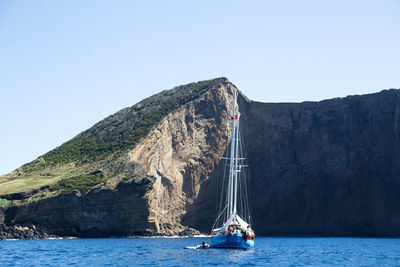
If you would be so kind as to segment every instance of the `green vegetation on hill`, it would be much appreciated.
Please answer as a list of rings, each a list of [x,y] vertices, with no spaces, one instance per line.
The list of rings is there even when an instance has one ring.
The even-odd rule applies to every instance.
[[[163,91],[146,99],[131,107],[122,110],[108,117],[64,144],[42,156],[43,160],[39,159],[27,164],[22,167],[24,171],[40,168],[46,165],[64,164],[77,161],[90,161],[103,159],[112,154],[117,156],[128,150],[132,149],[140,139],[147,135],[150,130],[163,118],[174,109],[198,97],[222,78],[210,80],[179,86],[172,89]]]
[[[9,194],[16,192],[27,191],[47,185],[51,185],[49,189],[52,193],[61,192],[71,192],[78,189],[84,195],[94,186],[118,175],[125,177],[123,181],[131,179],[132,173],[123,161],[120,156],[130,150],[158,124],[164,117],[177,108],[199,97],[213,86],[226,79],[224,77],[180,86],[163,91],[144,100],[131,107],[126,108],[106,118],[67,142],[31,162],[24,165],[12,173],[0,177],[0,193]],[[97,168],[103,170],[96,172]]]
[[[86,194],[92,187],[105,181],[106,179],[102,172],[100,171],[96,171],[88,174],[83,174],[78,176],[66,179],[61,180],[51,187],[51,191],[56,191],[60,190],[63,192],[71,192],[76,190],[80,191],[81,194]]]
[[[0,198],[0,207],[6,207],[8,203],[9,202],[5,199]]]

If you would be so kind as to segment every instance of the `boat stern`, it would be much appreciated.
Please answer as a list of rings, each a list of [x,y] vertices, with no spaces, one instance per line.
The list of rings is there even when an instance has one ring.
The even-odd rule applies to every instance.
[[[211,237],[211,247],[216,248],[225,248],[244,249],[249,249],[254,248],[255,243],[253,239],[247,239],[243,234],[239,233],[236,233],[232,234],[216,235]]]

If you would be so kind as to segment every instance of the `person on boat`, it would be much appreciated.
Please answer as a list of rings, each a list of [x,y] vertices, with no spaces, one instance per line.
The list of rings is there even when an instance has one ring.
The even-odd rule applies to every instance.
[[[256,236],[255,235],[253,231],[250,226],[247,226],[246,235],[247,239],[252,239]]]
[[[242,238],[246,240],[247,238],[247,231],[246,231],[242,229],[241,231],[242,237]]]
[[[233,227],[230,225],[229,224],[227,233],[228,235],[232,234],[233,231]]]

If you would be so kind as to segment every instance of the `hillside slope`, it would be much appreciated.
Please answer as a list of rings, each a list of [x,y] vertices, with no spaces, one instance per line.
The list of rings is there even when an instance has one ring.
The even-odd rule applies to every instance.
[[[225,79],[220,78],[176,87],[162,92],[146,99],[131,107],[122,110],[106,118],[69,141],[29,163],[24,165],[8,175],[0,176],[0,194],[9,194],[21,192],[35,191],[41,188],[48,191],[42,190],[42,197],[55,195],[61,192],[71,192],[77,189],[81,193],[86,193],[94,186],[116,176],[131,175],[130,171],[132,166],[126,167],[126,153],[133,148],[143,138],[167,115],[172,111],[204,94],[209,89]]]
[[[137,234],[175,234],[192,231],[180,223],[187,204],[193,202],[202,183],[214,169],[226,147],[229,123],[229,116],[227,111],[230,94],[234,86],[225,77],[179,87],[161,93],[139,103],[131,108],[123,110],[107,118],[60,147],[46,154],[35,161],[22,167],[3,179],[10,179],[3,183],[7,185],[18,180],[37,179],[34,175],[41,175],[45,172],[48,184],[37,188],[24,190],[1,195],[0,197],[9,201],[4,220],[8,225],[19,224],[34,224],[49,233],[61,235],[98,236]],[[60,169],[64,170],[61,180],[52,183]],[[67,178],[65,172],[72,176]]]
[[[230,134],[229,114],[232,91],[237,88],[225,78],[221,78],[175,88],[171,91],[165,91],[111,116],[60,147],[6,176],[0,177],[0,204],[7,207],[0,210],[0,220],[9,225],[32,225],[48,234],[87,236],[102,236],[138,234],[184,234],[209,231],[217,212],[216,205],[222,171],[220,158],[225,152]],[[251,202],[254,228],[260,235],[400,236],[400,91],[392,89],[373,94],[340,98],[318,102],[290,103],[261,103],[249,100],[241,93],[239,99],[243,140],[249,165]]]

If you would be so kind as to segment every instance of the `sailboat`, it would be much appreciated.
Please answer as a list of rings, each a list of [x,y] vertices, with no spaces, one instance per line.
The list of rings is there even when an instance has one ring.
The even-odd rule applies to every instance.
[[[254,240],[255,235],[250,226],[250,217],[248,213],[248,221],[246,222],[244,215],[241,215],[247,207],[247,211],[249,214],[248,201],[248,195],[243,173],[243,168],[247,166],[243,164],[245,159],[239,155],[242,146],[240,142],[239,133],[239,123],[240,117],[239,108],[237,102],[238,94],[236,90],[233,93],[233,103],[231,120],[232,122],[232,133],[230,145],[230,157],[222,158],[227,160],[227,166],[229,170],[228,180],[224,185],[221,202],[225,205],[220,205],[221,212],[217,217],[211,231],[211,242],[210,247],[215,248],[225,248],[246,249],[253,248],[255,243]],[[214,228],[219,221],[219,228]],[[240,207],[243,211],[239,210]]]

